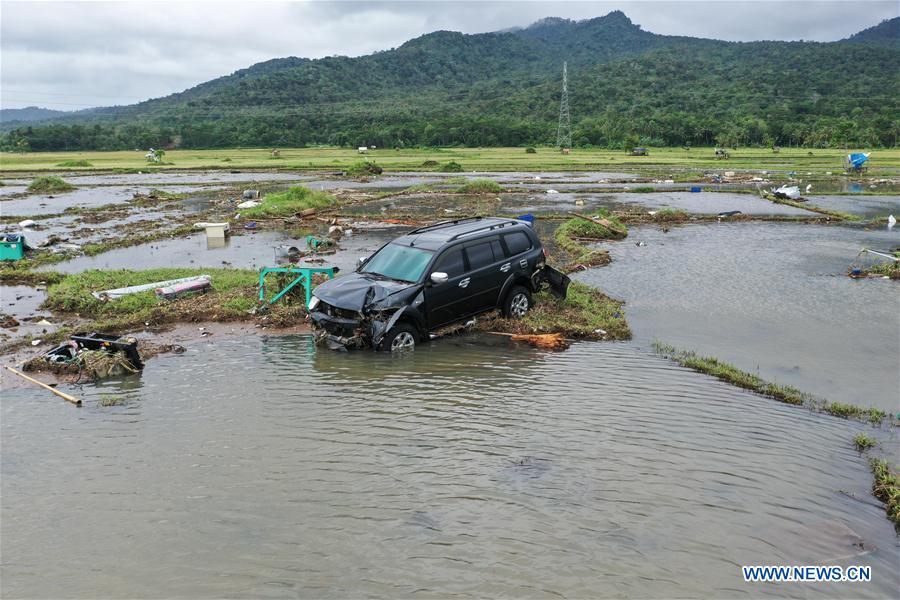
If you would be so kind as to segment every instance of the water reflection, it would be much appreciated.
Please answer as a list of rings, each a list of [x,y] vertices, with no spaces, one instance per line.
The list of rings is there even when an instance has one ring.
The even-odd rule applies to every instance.
[[[784,587],[747,587],[740,578],[739,564],[802,563],[871,564],[875,580],[864,586],[803,586],[803,595],[881,597],[896,591],[898,550],[892,528],[867,490],[872,483],[864,459],[850,447],[853,433],[871,428],[779,404],[697,375],[624,344],[578,344],[559,354],[506,344],[491,349],[459,338],[427,345],[410,357],[316,351],[308,335],[208,341],[150,362],[135,389],[131,380],[79,389],[86,405],[78,411],[29,388],[8,390],[2,402],[3,593],[11,597],[182,596],[511,596],[632,597],[785,595]],[[125,406],[102,408],[99,398],[114,389],[129,396]]]

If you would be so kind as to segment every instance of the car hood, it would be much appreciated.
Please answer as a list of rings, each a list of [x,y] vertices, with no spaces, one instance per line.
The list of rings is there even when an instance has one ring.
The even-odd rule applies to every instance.
[[[364,307],[379,303],[394,294],[417,286],[418,284],[388,280],[373,277],[364,273],[354,272],[326,281],[314,289],[313,295],[329,305],[345,310],[362,311]]]

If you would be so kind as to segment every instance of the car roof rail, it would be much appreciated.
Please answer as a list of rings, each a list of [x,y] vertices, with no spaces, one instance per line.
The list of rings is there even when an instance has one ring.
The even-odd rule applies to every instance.
[[[505,227],[513,226],[522,224],[521,222],[513,219],[508,219],[499,223],[495,223],[476,229],[460,233],[450,237],[447,241],[454,241],[459,239],[465,237],[486,231],[497,229],[501,229]]]
[[[441,222],[415,229],[407,233],[407,235],[412,234],[417,234],[434,230],[448,227],[463,223],[478,221],[484,218],[480,216],[476,216],[474,217],[469,217],[453,220]]]

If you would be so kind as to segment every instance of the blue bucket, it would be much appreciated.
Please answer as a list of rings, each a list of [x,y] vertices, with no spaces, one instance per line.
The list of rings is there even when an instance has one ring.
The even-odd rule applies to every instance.
[[[690,188],[690,191],[693,193],[697,193],[701,192],[701,187],[697,186],[694,186]]]

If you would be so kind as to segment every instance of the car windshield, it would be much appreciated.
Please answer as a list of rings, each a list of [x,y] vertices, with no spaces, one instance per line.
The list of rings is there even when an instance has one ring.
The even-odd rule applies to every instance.
[[[424,270],[432,257],[433,252],[421,249],[392,243],[384,247],[377,253],[362,267],[361,272],[384,276],[392,279],[409,282],[415,282],[419,280]]]

